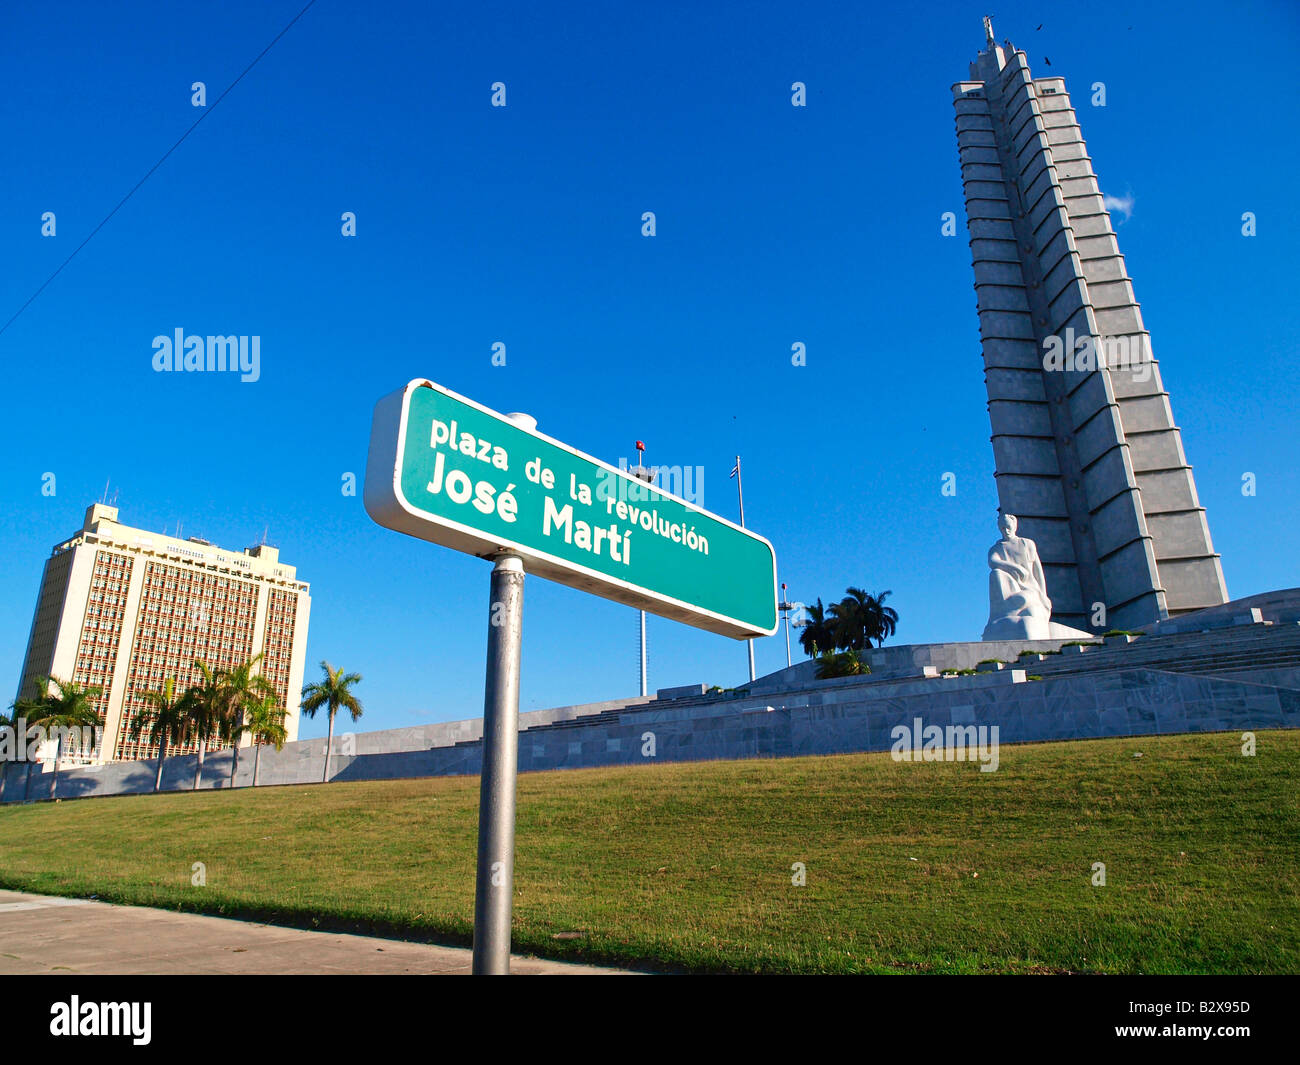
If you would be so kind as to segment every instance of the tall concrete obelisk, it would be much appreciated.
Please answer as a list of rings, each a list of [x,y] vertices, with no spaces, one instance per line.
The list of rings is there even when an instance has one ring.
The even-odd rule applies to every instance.
[[[1141,315],[1069,96],[1060,77],[1032,78],[1024,52],[995,42],[990,21],[985,19],[986,45],[970,68],[970,80],[954,85],[957,133],[969,226],[1000,509],[1019,517],[1021,533],[1037,542],[1056,620],[1080,629],[1131,627],[1227,601],[1224,578]]]

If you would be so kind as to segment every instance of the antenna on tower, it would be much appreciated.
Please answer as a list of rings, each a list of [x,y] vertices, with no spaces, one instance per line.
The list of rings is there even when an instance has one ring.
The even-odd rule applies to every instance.
[[[260,543],[265,546],[267,543],[269,531],[269,523],[264,526],[264,531]]]
[[[101,498],[101,503],[106,504],[108,495],[109,485],[111,478],[106,478],[106,482],[104,492]]]
[[[991,46],[995,44],[995,39],[992,24],[992,16],[983,16],[983,24],[986,35],[986,41],[987,45]]]

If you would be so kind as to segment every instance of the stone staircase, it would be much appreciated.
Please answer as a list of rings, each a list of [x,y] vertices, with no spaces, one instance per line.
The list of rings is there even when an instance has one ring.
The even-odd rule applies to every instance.
[[[1300,687],[1300,624],[1255,623],[1210,631],[1140,636],[1129,643],[1115,637],[1098,646],[1063,648],[1060,654],[1019,658],[1014,666],[1045,678],[1085,672],[1094,673],[1137,668],[1215,676],[1226,676],[1286,687]]]
[[[774,740],[772,730],[811,728],[809,741],[819,750],[878,749],[884,744],[876,725],[841,736],[833,720],[846,715],[867,722],[895,721],[913,713],[945,720],[985,720],[1002,722],[1004,739],[1032,739],[1235,727],[1269,706],[1260,721],[1294,727],[1296,706],[1300,706],[1300,624],[1263,622],[1247,615],[1245,621],[1200,631],[1111,638],[1086,646],[1064,646],[1059,653],[1027,656],[1002,668],[958,677],[940,677],[937,666],[916,666],[909,677],[892,668],[887,674],[816,680],[809,670],[783,672],[732,692],[701,692],[614,707],[520,730],[521,768],[624,763],[642,730],[673,736],[681,745],[674,757],[749,757],[792,752],[791,740]],[[1061,724],[1060,705],[1078,706],[1078,727]],[[971,657],[969,647],[961,647],[961,661]],[[458,747],[478,747],[477,741],[464,741]],[[836,740],[818,740],[817,731]]]

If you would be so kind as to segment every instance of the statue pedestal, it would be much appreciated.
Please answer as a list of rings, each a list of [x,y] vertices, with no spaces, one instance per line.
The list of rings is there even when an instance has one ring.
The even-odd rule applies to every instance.
[[[1053,638],[1051,622],[1036,616],[1025,615],[1018,617],[1003,617],[992,620],[987,624],[981,637],[982,641],[1047,640]]]
[[[1097,639],[1097,634],[1077,629],[1051,621],[1044,622],[1040,617],[1025,616],[1018,618],[1000,618],[987,625],[981,638],[983,642],[996,641]]]

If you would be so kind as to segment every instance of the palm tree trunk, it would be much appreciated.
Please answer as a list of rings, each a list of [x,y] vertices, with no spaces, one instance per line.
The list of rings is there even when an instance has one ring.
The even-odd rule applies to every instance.
[[[260,766],[260,754],[262,745],[259,741],[256,745],[255,753],[253,779],[253,787],[258,786]]]
[[[160,789],[163,772],[163,766],[166,755],[166,751],[168,740],[167,730],[164,729],[162,733],[157,771],[154,788],[154,792],[158,793]]]
[[[335,710],[331,706],[329,717],[328,735],[325,753],[324,773],[322,778],[323,782],[328,782],[331,755],[332,751],[332,739],[334,731]]]
[[[205,748],[205,739],[199,738],[198,754],[195,772],[193,790],[197,791],[199,787],[204,758]]]
[[[62,748],[62,734],[60,733],[56,741],[56,750],[54,762],[54,772],[50,798],[54,800],[57,796],[57,788],[59,768],[59,764]]]
[[[232,766],[230,778],[230,786],[232,789],[235,785],[235,779],[238,767],[239,747],[239,740],[235,739],[232,749]]]

